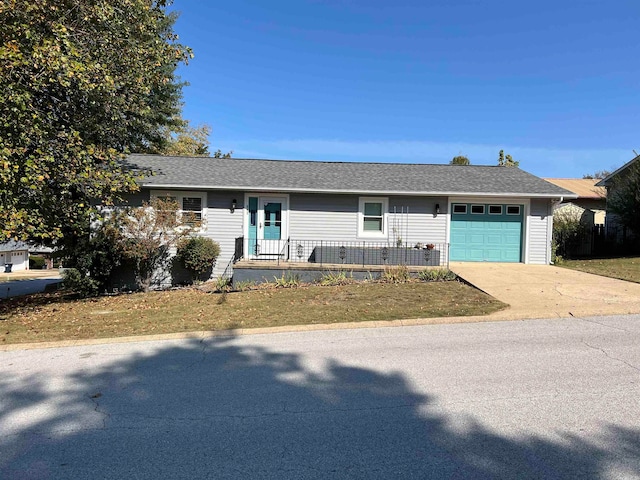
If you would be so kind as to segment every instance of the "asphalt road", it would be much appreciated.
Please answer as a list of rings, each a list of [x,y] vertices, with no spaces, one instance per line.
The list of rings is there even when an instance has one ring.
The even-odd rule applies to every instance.
[[[331,331],[82,346],[64,348],[0,352],[0,478],[131,479],[185,478],[238,479],[326,478],[347,479],[439,478],[477,479],[482,478],[640,478],[640,316],[544,320]]]
[[[0,282],[0,301],[6,298],[30,294],[35,293],[44,292],[47,286],[51,284],[59,283],[63,280],[59,277],[55,278],[33,279],[7,282]]]

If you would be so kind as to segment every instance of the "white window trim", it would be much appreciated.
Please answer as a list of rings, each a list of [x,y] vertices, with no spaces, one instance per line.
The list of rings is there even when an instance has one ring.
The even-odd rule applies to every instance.
[[[486,213],[486,208],[484,204],[473,204],[471,205],[470,214],[473,215],[485,215]],[[473,211],[474,207],[482,207],[482,211],[481,213]]]
[[[491,204],[488,206],[487,213],[490,215],[503,215],[503,205],[499,205]],[[500,209],[501,210],[497,213],[491,212],[491,208],[494,207],[499,207]]]
[[[359,197],[358,220],[358,238],[377,239],[385,239],[388,235],[388,197]],[[382,231],[364,231],[364,207],[365,203],[382,203]]]
[[[506,205],[506,215],[513,216],[518,216],[522,214],[522,206],[520,205]],[[513,207],[517,207],[518,208],[518,212],[516,213],[509,213],[508,209]]]
[[[454,203],[456,204],[452,204],[452,213],[458,215],[465,215],[469,212],[467,212],[468,209],[467,204],[466,204]],[[456,212],[454,211],[456,207],[464,207],[464,212]]]
[[[207,215],[207,192],[195,191],[185,191],[163,190],[152,190],[150,193],[150,199],[158,198],[171,197],[175,198],[180,208],[179,213],[183,212],[182,208],[184,198],[201,198],[202,202],[201,219],[201,225],[199,229],[193,230],[198,233],[202,233],[206,231]]]

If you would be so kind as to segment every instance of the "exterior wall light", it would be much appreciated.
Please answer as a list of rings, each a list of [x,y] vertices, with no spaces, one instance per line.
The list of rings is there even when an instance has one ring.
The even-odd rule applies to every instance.
[[[440,213],[440,205],[441,204],[437,203],[435,205],[435,215],[441,214]]]
[[[235,210],[237,205],[237,200],[235,199],[233,199],[231,203],[230,212],[233,213],[234,213]]]

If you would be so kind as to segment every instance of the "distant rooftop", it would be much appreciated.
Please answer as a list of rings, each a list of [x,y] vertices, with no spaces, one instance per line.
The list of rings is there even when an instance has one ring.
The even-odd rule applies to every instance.
[[[601,179],[583,179],[561,178],[545,178],[546,181],[577,194],[578,198],[593,199],[601,199],[606,198],[606,188],[596,185]]]
[[[133,154],[128,157],[127,162],[131,168],[154,171],[154,175],[143,178],[140,183],[145,187],[165,188],[214,189],[218,190],[235,189],[250,191],[349,193],[366,194],[459,195],[496,196],[521,196],[555,198],[563,196],[571,198],[576,197],[572,192],[547,182],[518,168],[513,167],[436,164],[369,163],[243,159],[219,159],[207,157],[183,157]]]

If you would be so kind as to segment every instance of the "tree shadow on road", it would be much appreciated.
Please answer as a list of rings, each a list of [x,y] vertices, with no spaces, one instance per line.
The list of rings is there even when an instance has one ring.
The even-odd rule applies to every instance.
[[[72,375],[47,378],[34,374],[3,374],[0,383],[0,478],[385,478],[605,478],[613,464],[631,477],[640,477],[640,430],[609,425],[588,440],[566,435],[561,442],[533,436],[508,437],[472,421],[460,428],[458,419],[446,416],[431,396],[418,392],[402,374],[343,364],[332,358],[321,364],[302,355],[276,351],[256,345],[249,337],[155,343],[153,352],[140,348],[136,354],[120,356],[112,346],[75,347],[64,354],[77,356],[78,367]],[[56,350],[42,350],[41,358],[55,363]]]

